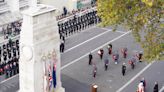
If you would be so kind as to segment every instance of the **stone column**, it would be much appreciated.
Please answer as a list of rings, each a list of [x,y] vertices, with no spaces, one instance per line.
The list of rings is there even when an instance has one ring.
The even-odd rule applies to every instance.
[[[20,73],[19,72],[20,87],[20,92],[65,92],[65,90],[62,86],[61,82],[60,63],[61,63],[60,54],[59,48],[60,40],[58,32],[58,28],[56,18],[56,9],[50,6],[42,5],[37,5],[37,9],[31,10],[33,9],[29,9],[23,12],[22,11],[23,17],[23,19],[22,30],[20,34],[20,58],[19,63],[20,69],[19,67]],[[53,84],[51,80],[49,80],[53,75],[52,71],[54,66],[56,67],[56,86],[55,88],[53,87],[54,83]],[[49,83],[52,83],[52,85],[50,89],[49,88]]]
[[[7,4],[9,5],[9,8],[11,12],[19,12],[19,0],[7,0]]]

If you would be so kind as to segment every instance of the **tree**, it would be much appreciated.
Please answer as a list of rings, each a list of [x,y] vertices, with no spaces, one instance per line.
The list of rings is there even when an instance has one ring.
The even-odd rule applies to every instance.
[[[139,42],[142,47],[144,51],[144,59],[148,61],[150,61],[160,59],[164,59],[164,22],[161,21],[164,19],[164,0],[98,0],[97,4],[98,14],[101,18],[102,20],[101,25],[104,26],[114,26],[114,30],[116,29],[118,25],[124,26],[125,27],[129,30],[131,30],[134,37],[137,42]]]

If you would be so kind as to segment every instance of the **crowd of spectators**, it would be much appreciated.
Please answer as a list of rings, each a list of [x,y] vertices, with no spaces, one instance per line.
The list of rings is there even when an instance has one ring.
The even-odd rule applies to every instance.
[[[5,40],[6,39],[7,39],[20,34],[21,28],[21,26],[22,22],[20,21],[15,21],[17,22],[13,22],[9,24],[2,26],[1,34],[2,32]]]

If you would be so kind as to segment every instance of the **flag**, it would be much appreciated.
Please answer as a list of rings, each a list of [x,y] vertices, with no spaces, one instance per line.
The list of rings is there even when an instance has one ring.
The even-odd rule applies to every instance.
[[[55,89],[56,87],[56,62],[53,67],[53,74],[52,72],[53,76],[53,84]]]
[[[53,80],[52,82],[52,76],[51,72],[52,74],[51,69],[51,65],[49,65],[48,70],[48,74],[49,86],[49,90],[51,90]]]

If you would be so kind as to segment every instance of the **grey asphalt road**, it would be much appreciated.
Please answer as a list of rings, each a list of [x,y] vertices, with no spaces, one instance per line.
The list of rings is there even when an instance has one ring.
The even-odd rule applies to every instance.
[[[153,92],[153,89],[155,81],[157,81],[159,85],[159,89],[161,89],[164,85],[164,69],[163,65],[164,67],[164,62],[162,61],[160,62],[156,62],[154,63],[145,71],[131,83],[129,84],[131,85],[129,85],[122,90],[122,92],[135,92],[137,88],[137,86],[141,78],[144,77],[146,81],[146,92]],[[164,92],[164,90],[162,91],[163,92]]]
[[[95,83],[99,86],[98,88],[98,92],[114,92],[125,84],[147,65],[148,64],[144,62],[142,63],[137,63],[136,67],[133,71],[130,67],[127,62],[128,59],[119,58],[119,64],[115,65],[111,58],[112,57],[107,54],[107,47],[102,47],[105,51],[103,59],[104,58],[109,58],[110,63],[108,71],[104,71],[104,65],[103,61],[100,60],[95,49],[105,44],[110,41],[119,37],[121,38],[118,39],[112,42],[114,51],[119,51],[120,53],[120,48],[123,47],[127,47],[128,49],[128,58],[130,58],[134,52],[135,51],[140,51],[141,49],[139,45],[134,40],[131,34],[127,34],[121,37],[120,37],[120,36],[124,34],[125,33],[107,31],[106,29],[102,29],[97,27],[94,27],[90,29],[79,33],[66,39],[66,52],[61,55],[61,66],[63,67],[69,64],[69,66],[62,69],[62,84],[63,86],[66,90],[66,92],[91,92],[91,84]],[[19,89],[19,76],[15,76],[17,77],[12,78],[7,81],[0,84],[0,92],[17,92],[15,91]],[[88,65],[88,56],[87,54],[94,49],[93,56],[93,60],[96,64],[98,68],[98,70],[96,78],[92,78],[92,69],[93,67]],[[127,70],[126,75],[125,77],[121,76],[121,66],[123,62],[125,62],[127,66]],[[127,32],[121,28],[117,29],[123,32]],[[78,46],[77,47],[70,50],[69,49],[77,45],[82,44]],[[103,34],[99,36],[96,39],[95,35],[96,36],[100,34]],[[85,41],[89,39],[93,40]],[[71,62],[75,62],[70,65]],[[105,34],[101,33],[106,32]],[[133,92],[131,91],[126,91],[129,92]],[[91,38],[95,37],[94,39]],[[86,41],[85,43],[82,42]]]

